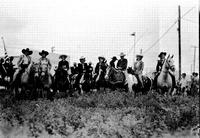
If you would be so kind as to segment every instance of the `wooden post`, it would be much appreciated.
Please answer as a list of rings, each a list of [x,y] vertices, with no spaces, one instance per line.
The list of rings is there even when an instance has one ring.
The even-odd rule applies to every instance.
[[[178,49],[179,53],[179,81],[181,78],[181,13],[180,4],[178,7],[178,47],[179,51]]]

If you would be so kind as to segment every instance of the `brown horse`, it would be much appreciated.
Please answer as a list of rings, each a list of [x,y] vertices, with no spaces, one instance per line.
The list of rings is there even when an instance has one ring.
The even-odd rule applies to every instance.
[[[157,88],[161,94],[162,91],[162,93],[166,93],[167,91],[167,95],[171,94],[173,90],[173,84],[172,77],[170,73],[170,69],[171,70],[173,71],[175,68],[174,64],[173,55],[172,56],[168,55],[168,56],[164,63],[162,67],[161,73],[159,75],[157,79]]]
[[[53,94],[53,88],[52,90],[53,84],[52,86],[53,82],[53,76],[49,73],[48,72],[48,67],[44,65],[42,66],[41,66],[39,70],[39,74],[40,88],[39,87],[42,97],[42,98],[46,98],[51,99]]]

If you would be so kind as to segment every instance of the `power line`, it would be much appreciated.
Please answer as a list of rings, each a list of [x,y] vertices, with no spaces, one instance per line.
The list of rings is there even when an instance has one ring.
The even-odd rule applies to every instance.
[[[196,24],[198,23],[196,22],[195,21],[183,18],[182,20],[186,21]]]
[[[165,31],[161,37],[152,44],[149,48],[144,51],[144,54],[149,51],[149,50],[155,46],[156,46],[157,43],[169,32],[178,21],[178,19],[176,19],[174,23]],[[196,7],[193,7],[190,9],[185,13],[181,16],[181,19],[185,16],[192,10]]]

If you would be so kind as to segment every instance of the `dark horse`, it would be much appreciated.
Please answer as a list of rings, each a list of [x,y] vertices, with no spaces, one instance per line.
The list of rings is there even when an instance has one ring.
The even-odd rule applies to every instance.
[[[65,94],[69,95],[70,86],[70,82],[68,72],[66,70],[62,69],[58,69],[55,74],[54,77],[54,91],[59,93],[60,92],[65,92]]]
[[[105,78],[108,83],[109,86],[111,86],[111,88],[116,87],[121,88],[125,88],[126,91],[127,89],[130,93],[134,93],[135,96],[135,91],[133,91],[133,87],[137,82],[135,76],[132,75],[127,73],[127,71],[124,71],[118,70],[110,66],[108,66],[106,70],[106,73]]]
[[[31,65],[27,68],[22,66],[22,69],[17,76],[16,80],[12,84],[11,88],[13,91],[14,97],[17,99],[31,99],[32,97],[33,92],[34,94],[35,82],[35,70],[34,70],[32,65]]]
[[[152,79],[147,76],[143,75],[142,74],[142,79],[144,87],[143,88],[141,87],[142,85],[143,84],[139,83],[139,79],[137,75],[136,75],[134,71],[130,66],[127,70],[128,73],[134,75],[137,79],[137,83],[133,85],[133,90],[137,93],[142,92],[143,95],[148,93],[148,91],[150,91],[152,87]]]

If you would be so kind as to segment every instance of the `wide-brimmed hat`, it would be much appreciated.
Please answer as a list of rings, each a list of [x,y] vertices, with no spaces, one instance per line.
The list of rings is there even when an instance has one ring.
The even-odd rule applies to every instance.
[[[62,54],[64,55],[60,55],[59,57],[60,59],[64,57],[65,59],[69,56]]]
[[[101,59],[105,60],[105,57],[103,56],[99,56],[98,59],[100,60]]]
[[[126,56],[126,54],[122,52],[121,52],[119,56],[121,57]]]
[[[116,56],[114,56],[110,59],[114,60],[118,60]]]
[[[85,58],[86,57],[82,56],[78,59],[81,60],[85,60]]]
[[[28,55],[30,55],[34,52],[32,51],[28,48],[25,49],[22,49],[22,52],[23,54],[28,53]]]
[[[43,50],[40,52],[39,51],[39,55],[43,56],[41,55],[45,54],[47,56],[49,53],[47,51]]]
[[[141,54],[137,54],[136,57],[140,57],[143,58],[143,55]]]
[[[168,53],[164,52],[159,52],[161,53],[157,56],[160,57],[161,57],[161,55],[167,56],[165,55]]]

